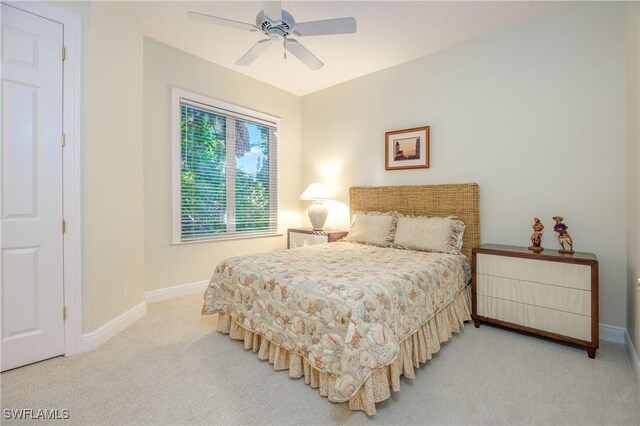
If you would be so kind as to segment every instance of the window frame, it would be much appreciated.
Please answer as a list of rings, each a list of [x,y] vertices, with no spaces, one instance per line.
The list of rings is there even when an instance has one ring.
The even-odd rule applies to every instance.
[[[171,104],[172,146],[172,245],[179,245],[229,240],[283,236],[280,217],[281,205],[280,189],[281,185],[280,158],[281,136],[280,117],[271,115],[178,88],[173,87]],[[215,109],[236,118],[246,119],[255,123],[275,127],[276,136],[276,207],[277,211],[276,218],[276,230],[244,235],[240,234],[230,235],[226,233],[197,239],[182,241],[181,214],[181,146],[182,142],[181,125],[181,104],[183,100],[197,107],[198,103],[205,109]]]

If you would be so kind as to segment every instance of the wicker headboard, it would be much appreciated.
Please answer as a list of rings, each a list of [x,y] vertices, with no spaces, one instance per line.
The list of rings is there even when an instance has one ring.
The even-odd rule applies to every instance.
[[[455,215],[467,225],[463,238],[463,247],[462,252],[471,260],[471,250],[480,244],[479,187],[475,182],[467,184],[419,185],[368,187],[350,187],[350,209],[351,215],[358,211],[395,211],[404,214],[445,217],[451,215]]]

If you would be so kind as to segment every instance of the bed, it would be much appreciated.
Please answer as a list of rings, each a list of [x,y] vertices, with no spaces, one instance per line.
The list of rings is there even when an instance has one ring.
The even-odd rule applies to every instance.
[[[450,185],[430,185],[350,188],[350,212],[393,211],[409,215],[432,216],[458,216],[466,225],[462,254],[434,253],[343,242],[226,259],[217,266],[204,296],[203,314],[219,314],[217,330],[243,342],[246,348],[258,353],[258,358],[269,361],[276,370],[289,370],[289,377],[300,378],[334,402],[348,402],[351,410],[363,410],[369,415],[375,414],[375,403],[388,399],[391,392],[400,390],[400,376],[415,378],[415,369],[430,359],[469,319],[470,252],[479,242],[479,193],[477,184],[454,184]]]

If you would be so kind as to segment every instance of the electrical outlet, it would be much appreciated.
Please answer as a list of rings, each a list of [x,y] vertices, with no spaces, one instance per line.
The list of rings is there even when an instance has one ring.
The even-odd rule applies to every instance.
[[[129,281],[127,281],[123,283],[123,297],[125,297],[129,295],[130,289],[130,285]]]
[[[640,289],[640,278],[638,278],[637,281],[637,288]]]

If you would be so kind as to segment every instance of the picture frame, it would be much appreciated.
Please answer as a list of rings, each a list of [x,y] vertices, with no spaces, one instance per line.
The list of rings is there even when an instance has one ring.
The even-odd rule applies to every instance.
[[[429,168],[429,126],[423,126],[414,128],[390,131],[385,133],[385,170],[417,169],[424,168]]]

